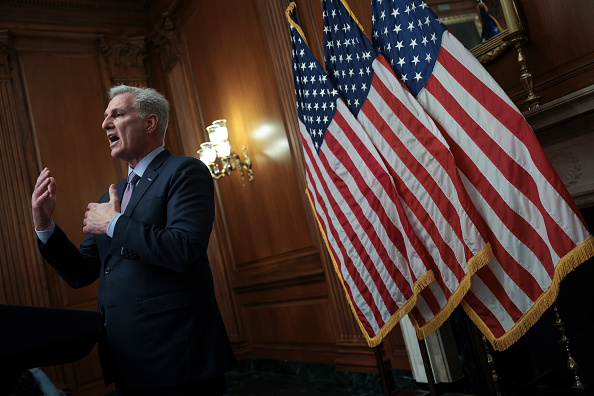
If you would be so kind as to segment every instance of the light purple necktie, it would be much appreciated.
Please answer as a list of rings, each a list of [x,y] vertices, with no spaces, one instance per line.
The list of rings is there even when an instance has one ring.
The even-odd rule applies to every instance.
[[[139,176],[133,172],[131,172],[128,177],[128,179],[126,187],[122,198],[121,205],[121,213],[124,213],[125,209],[128,204],[133,193],[135,188],[135,186],[140,177],[141,176]]]

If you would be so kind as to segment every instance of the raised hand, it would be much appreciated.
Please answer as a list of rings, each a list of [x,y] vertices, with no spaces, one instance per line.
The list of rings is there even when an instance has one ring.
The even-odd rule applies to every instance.
[[[117,213],[120,213],[120,201],[117,195],[117,191],[115,186],[113,183],[109,188],[109,192],[110,200],[105,203],[89,203],[83,222],[83,233],[105,234],[110,221]]]
[[[51,175],[50,171],[46,166],[42,171],[38,177],[32,195],[31,202],[33,219],[36,230],[41,231],[45,230],[50,226],[52,219],[52,215],[56,206],[56,181]]]

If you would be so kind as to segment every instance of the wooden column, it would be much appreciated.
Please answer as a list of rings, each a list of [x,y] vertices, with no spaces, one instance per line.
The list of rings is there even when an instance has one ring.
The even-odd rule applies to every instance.
[[[172,103],[172,116],[175,116],[178,125],[183,154],[196,157],[200,142],[208,140],[205,130],[205,126],[200,113],[200,108],[190,69],[181,36],[175,19],[166,12],[151,35],[151,40],[161,61],[162,68],[165,72],[167,83],[169,98]]]
[[[38,252],[30,207],[32,188],[37,175],[28,175],[27,155],[24,151],[26,146],[17,115],[13,86],[13,79],[11,63],[11,40],[8,30],[0,30],[0,153],[0,191],[2,198],[0,202],[0,232],[3,236],[0,243],[0,303],[17,304],[37,306],[49,306],[50,302],[47,283],[42,260]]]

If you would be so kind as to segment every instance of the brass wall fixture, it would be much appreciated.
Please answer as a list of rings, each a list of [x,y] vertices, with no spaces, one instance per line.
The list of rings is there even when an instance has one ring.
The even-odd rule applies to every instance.
[[[227,175],[230,175],[232,171],[239,169],[242,179],[243,186],[245,183],[245,173],[247,173],[248,181],[253,181],[253,173],[251,167],[251,160],[248,155],[246,146],[242,145],[243,159],[240,159],[238,155],[232,151],[228,138],[228,132],[225,119],[221,119],[213,122],[207,129],[210,141],[202,143],[200,148],[197,152],[200,158],[209,168],[212,178],[217,180]]]
[[[541,97],[534,94],[533,80],[531,72],[528,70],[526,58],[523,51],[523,47],[528,40],[527,31],[524,26],[519,12],[515,0],[501,0],[501,5],[508,28],[508,34],[502,39],[511,43],[515,48],[518,54],[518,59],[517,61],[520,66],[520,80],[523,87],[527,92],[529,96],[521,103],[531,110],[540,106]]]

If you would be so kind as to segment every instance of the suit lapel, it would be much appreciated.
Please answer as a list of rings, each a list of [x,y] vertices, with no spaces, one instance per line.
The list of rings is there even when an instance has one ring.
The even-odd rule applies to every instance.
[[[131,216],[135,208],[146,192],[154,181],[159,175],[161,166],[167,158],[171,156],[170,151],[166,150],[155,157],[151,162],[140,179],[123,214],[127,216]],[[123,188],[121,194],[118,190],[118,196],[123,196]]]

